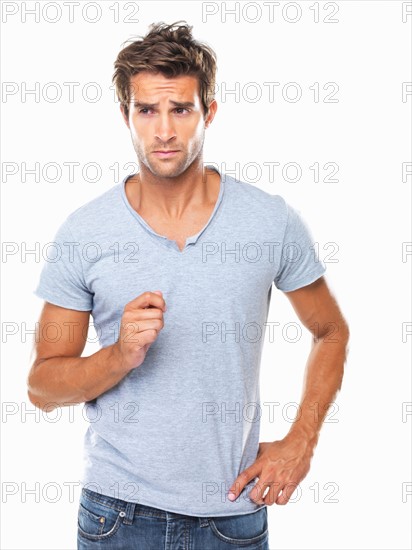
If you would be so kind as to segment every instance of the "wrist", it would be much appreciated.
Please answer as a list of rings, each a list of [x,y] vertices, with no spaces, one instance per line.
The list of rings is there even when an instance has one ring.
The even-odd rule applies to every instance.
[[[319,432],[313,429],[309,429],[301,425],[294,423],[285,438],[285,439],[290,440],[297,440],[304,441],[307,448],[313,451],[316,446],[318,442],[319,436]]]
[[[110,357],[112,368],[115,373],[127,374],[131,369],[124,361],[124,357],[122,353],[118,342],[117,342],[111,346],[111,353]]]

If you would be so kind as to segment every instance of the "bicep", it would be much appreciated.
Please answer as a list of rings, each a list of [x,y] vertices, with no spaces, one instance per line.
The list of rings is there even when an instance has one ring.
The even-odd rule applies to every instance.
[[[348,327],[337,302],[330,290],[324,277],[322,276],[312,283],[296,290],[285,293],[302,324],[316,337],[321,337],[329,333],[335,334],[340,333],[347,333]]]
[[[46,301],[41,312],[39,320],[36,326],[35,340],[33,345],[34,361],[34,365],[46,359],[57,356],[76,357],[80,357],[85,347],[87,337],[90,311],[82,311],[64,308]]]

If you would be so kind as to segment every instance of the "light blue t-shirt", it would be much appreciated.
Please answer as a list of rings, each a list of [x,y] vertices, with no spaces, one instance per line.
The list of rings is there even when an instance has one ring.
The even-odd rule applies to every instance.
[[[34,293],[46,301],[70,309],[90,311],[102,348],[117,342],[124,305],[145,291],[161,290],[167,305],[163,328],[148,351],[143,363],[124,377],[117,385],[85,405],[90,424],[85,434],[83,486],[106,495],[178,513],[195,516],[239,515],[257,511],[264,506],[255,504],[248,496],[257,479],[252,480],[233,503],[227,498],[228,490],[240,473],[254,462],[258,451],[261,409],[259,390],[260,362],[273,283],[281,291],[291,291],[309,284],[323,275],[326,269],[313,247],[314,241],[304,218],[279,195],[273,195],[221,172],[221,181],[218,199],[210,218],[201,231],[188,239],[182,253],[175,242],[155,232],[131,206],[126,197],[124,180],[71,213],[58,229]]]

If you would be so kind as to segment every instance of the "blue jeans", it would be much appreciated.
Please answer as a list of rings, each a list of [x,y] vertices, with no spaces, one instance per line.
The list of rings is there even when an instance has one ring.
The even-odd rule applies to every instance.
[[[98,493],[82,487],[78,513],[78,530],[77,539],[78,549],[135,550],[232,550],[240,549],[251,550],[269,550],[268,541],[267,506],[255,512],[243,515],[200,517],[178,514],[147,506],[118,499]]]

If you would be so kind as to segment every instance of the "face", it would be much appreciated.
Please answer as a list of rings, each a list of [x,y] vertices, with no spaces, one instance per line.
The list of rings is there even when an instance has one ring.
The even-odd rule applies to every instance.
[[[148,169],[154,176],[172,178],[180,175],[201,155],[206,128],[212,121],[218,105],[215,100],[210,104],[208,115],[205,120],[199,93],[199,87],[197,78],[192,76],[181,76],[171,79],[167,78],[162,75],[145,71],[131,77],[131,101],[129,107],[129,118],[126,117],[122,105],[121,110],[126,123],[130,130],[133,144],[141,170]]]

